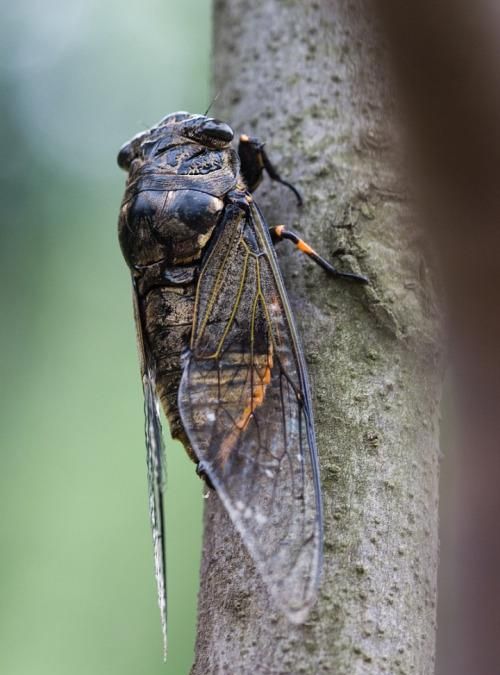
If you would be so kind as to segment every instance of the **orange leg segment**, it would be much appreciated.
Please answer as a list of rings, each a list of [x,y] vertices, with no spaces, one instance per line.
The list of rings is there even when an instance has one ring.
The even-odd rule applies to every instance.
[[[359,282],[364,284],[368,283],[368,279],[364,276],[353,273],[339,271],[335,268],[326,260],[322,257],[308,244],[295,233],[289,230],[283,225],[278,225],[270,229],[270,234],[274,243],[285,239],[293,242],[300,252],[305,254],[328,273],[333,276]]]

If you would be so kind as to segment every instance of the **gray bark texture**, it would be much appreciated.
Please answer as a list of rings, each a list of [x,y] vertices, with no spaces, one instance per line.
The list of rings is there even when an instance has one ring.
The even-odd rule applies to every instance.
[[[255,194],[270,224],[283,223],[294,229],[340,268],[367,274],[371,283],[364,287],[331,278],[286,243],[280,245],[280,259],[304,346],[312,385],[325,511],[325,562],[318,602],[304,626],[291,626],[271,604],[250,559],[215,494],[206,500],[196,659],[191,674],[357,674],[432,675],[434,667],[437,551],[437,500],[440,376],[436,361],[437,320],[427,265],[421,252],[421,238],[393,150],[399,141],[395,132],[392,85],[383,41],[368,0],[320,0],[316,2],[216,0],[214,10],[215,90],[219,92],[216,115],[231,124],[237,132],[260,136],[282,176],[299,186],[306,204],[299,210],[288,190],[267,180]]]

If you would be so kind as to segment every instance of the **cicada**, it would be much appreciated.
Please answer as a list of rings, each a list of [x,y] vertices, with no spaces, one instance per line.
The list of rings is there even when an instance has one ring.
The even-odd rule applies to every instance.
[[[237,150],[232,147],[234,132],[226,123],[203,115],[180,112],[168,115],[155,126],[139,134],[121,148],[117,164],[129,173],[119,219],[119,242],[131,274],[144,397],[150,512],[159,603],[166,646],[165,534],[162,491],[165,472],[159,401],[169,422],[172,437],[180,440],[209,486],[214,488],[248,549],[276,606],[294,623],[303,623],[316,597],[322,562],[322,501],[310,389],[304,356],[274,249],[276,242],[287,238],[331,275],[365,283],[364,276],[338,271],[295,234],[281,225],[269,228],[252,194],[265,174],[292,190],[301,204],[299,191],[281,178],[258,139],[242,134]]]

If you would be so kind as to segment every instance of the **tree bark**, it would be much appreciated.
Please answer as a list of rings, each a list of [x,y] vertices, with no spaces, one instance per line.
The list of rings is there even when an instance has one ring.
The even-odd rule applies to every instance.
[[[447,494],[441,527],[443,538],[441,568],[439,649],[438,668],[441,675],[490,675],[500,672],[500,574],[500,533],[497,522],[500,511],[500,413],[500,315],[497,309],[500,284],[500,42],[500,16],[498,4],[486,1],[438,0],[402,4],[378,0],[377,3],[393,56],[401,96],[408,111],[414,155],[418,158],[416,177],[420,186],[422,208],[434,216],[427,223],[439,264],[447,307],[447,329],[450,357],[449,380],[453,385],[451,427],[453,432],[449,442],[448,478],[443,484]]]
[[[360,271],[371,279],[366,288],[333,279],[282,243],[279,255],[303,342],[313,390],[325,513],[325,562],[318,603],[304,626],[292,626],[272,606],[253,565],[215,494],[206,500],[196,659],[191,675],[221,673],[373,675],[377,673],[431,675],[434,669],[437,550],[437,495],[440,375],[436,363],[436,317],[428,268],[421,252],[421,239],[394,148],[398,144],[391,79],[383,40],[367,0],[322,0],[309,3],[274,0],[250,3],[239,0],[216,0],[214,11],[215,90],[219,93],[217,114],[237,130],[261,137],[281,174],[300,188],[306,203],[299,211],[289,191],[267,181],[255,195],[271,225],[282,222],[299,231],[314,247],[344,270]]]

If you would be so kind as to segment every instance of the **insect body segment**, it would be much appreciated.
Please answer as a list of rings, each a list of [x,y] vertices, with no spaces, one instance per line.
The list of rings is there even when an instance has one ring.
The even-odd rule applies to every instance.
[[[166,632],[166,595],[162,485],[164,464],[157,397],[164,408],[173,437],[181,441],[207,483],[214,487],[254,560],[274,602],[292,622],[303,622],[316,597],[322,558],[322,512],[318,462],[310,392],[304,358],[272,243],[287,238],[331,274],[363,282],[365,277],[337,271],[284,225],[269,229],[249,192],[258,186],[264,171],[274,180],[290,188],[301,204],[300,193],[277,173],[259,140],[241,135],[238,154],[231,147],[233,132],[227,124],[206,116],[174,113],[123,146],[117,161],[129,174],[120,213],[119,236],[122,250],[132,274],[145,400],[149,489],[159,603]]]

